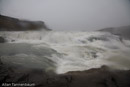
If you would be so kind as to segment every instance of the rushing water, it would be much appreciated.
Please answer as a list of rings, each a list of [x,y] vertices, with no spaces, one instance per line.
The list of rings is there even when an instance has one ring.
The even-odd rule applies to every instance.
[[[0,55],[3,62],[9,64],[14,65],[18,65],[33,68],[38,68],[43,69],[47,71],[53,71],[59,74],[64,73],[70,71],[84,70],[92,68],[100,67],[102,65],[106,65],[119,69],[129,69],[130,67],[130,57],[129,59],[130,53],[130,41],[128,40],[121,39],[121,37],[114,35],[110,33],[94,31],[95,32],[76,32],[48,31],[29,31],[13,32],[9,32],[5,31],[7,32],[0,32],[0,35],[4,37],[7,41],[7,43],[1,43],[0,46]]]

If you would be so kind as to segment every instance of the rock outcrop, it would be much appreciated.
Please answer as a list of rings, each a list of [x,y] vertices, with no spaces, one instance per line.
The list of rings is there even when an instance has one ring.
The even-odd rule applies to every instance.
[[[102,66],[104,67],[92,69],[84,71],[70,72],[67,74],[72,76],[72,84],[71,82],[70,87],[128,87],[130,86],[129,82],[130,84],[130,73],[129,69],[128,71],[123,70],[125,71],[121,70],[109,70],[109,68],[105,66]]]
[[[30,87],[130,87],[130,70],[109,70],[109,68],[105,66],[104,66],[100,68],[92,69],[84,71],[74,71],[63,74],[58,75],[56,74],[49,74],[42,70],[35,69],[31,69],[18,66],[10,66],[6,65],[1,62],[0,63],[0,86],[5,85],[10,85],[10,87],[14,87],[12,86],[12,82],[14,84],[21,85],[21,84],[25,86],[16,86],[19,87],[29,87],[27,86],[24,85],[27,84],[31,85]]]
[[[0,35],[0,43],[5,43],[7,41],[2,37]]]
[[[51,30],[49,29],[48,29],[44,23],[45,22],[39,21],[34,21],[20,20],[19,19],[6,16],[0,15],[0,31],[18,31],[33,30],[37,30],[43,28],[46,30]]]
[[[129,39],[130,41],[130,26],[122,26],[124,27],[111,28],[107,28],[99,30],[100,31],[106,32],[110,32],[111,33],[119,36],[125,39]]]

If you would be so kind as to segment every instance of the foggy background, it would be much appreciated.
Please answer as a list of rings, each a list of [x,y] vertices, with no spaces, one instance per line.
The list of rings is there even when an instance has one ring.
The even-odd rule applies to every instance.
[[[110,27],[116,27],[130,25],[130,1],[128,0],[0,0],[0,14],[4,15],[18,18],[22,19],[33,20],[40,20],[44,21],[49,28],[55,30],[92,30]]]

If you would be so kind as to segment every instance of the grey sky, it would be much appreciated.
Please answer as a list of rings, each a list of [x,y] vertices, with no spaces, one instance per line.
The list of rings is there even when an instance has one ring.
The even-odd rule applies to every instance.
[[[130,4],[128,0],[0,0],[3,2],[0,2],[0,13],[2,13],[4,15],[15,17],[23,19],[36,20],[42,20],[46,23],[49,28],[56,30],[92,30],[109,27],[115,27],[129,25],[130,23],[130,19],[129,4]]]

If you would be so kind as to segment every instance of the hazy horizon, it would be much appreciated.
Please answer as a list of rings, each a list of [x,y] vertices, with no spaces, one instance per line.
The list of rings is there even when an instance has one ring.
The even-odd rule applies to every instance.
[[[0,0],[0,13],[4,15],[22,19],[32,20],[36,21],[39,20],[44,21],[47,26],[51,29],[56,30],[93,30],[105,28],[110,27],[116,27],[130,25],[130,10],[129,12],[130,5],[129,7],[130,3],[129,0],[86,0]]]

